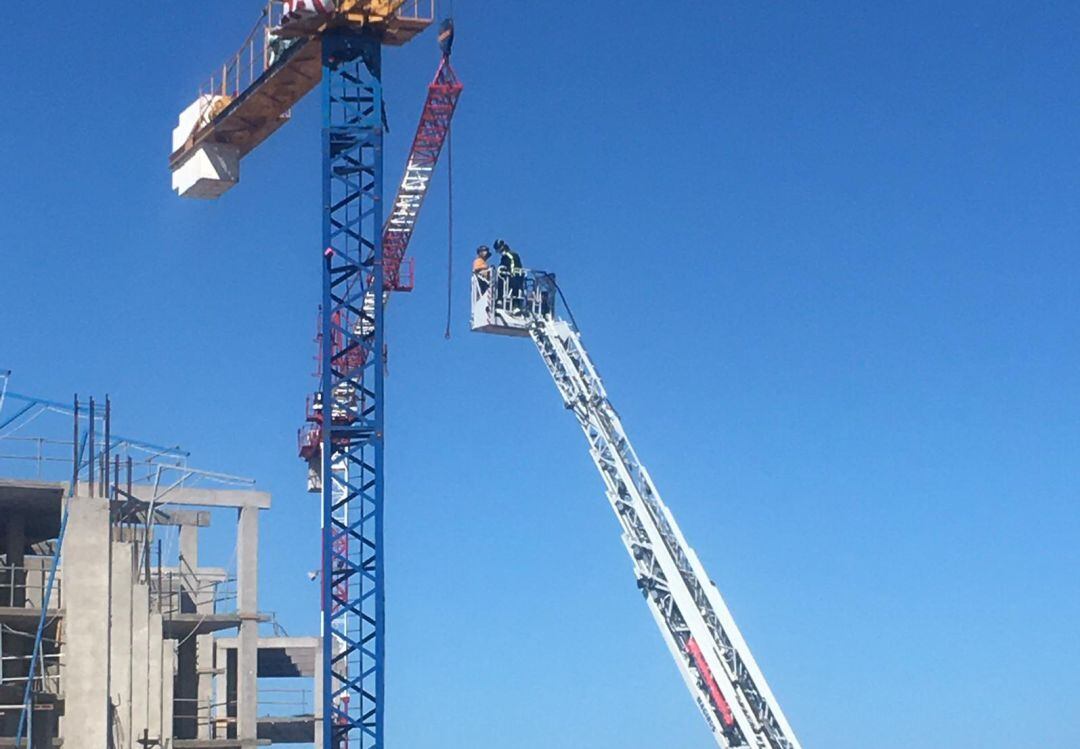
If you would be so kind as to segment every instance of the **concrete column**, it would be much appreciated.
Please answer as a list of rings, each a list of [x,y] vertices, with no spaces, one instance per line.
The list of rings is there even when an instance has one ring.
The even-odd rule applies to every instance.
[[[237,600],[238,614],[241,620],[237,651],[237,737],[243,747],[257,746],[257,655],[258,649],[257,592],[258,560],[258,509],[250,506],[239,509],[237,531]]]
[[[149,713],[151,696],[156,697],[157,689],[151,686],[150,675],[150,660],[159,654],[151,649],[153,639],[150,630],[149,593],[148,586],[142,582],[136,582],[132,589],[132,632],[130,649],[132,686],[131,695],[131,749],[141,749],[139,742],[145,734],[149,738]]]
[[[135,565],[135,549],[132,544],[121,541],[113,541],[112,589],[110,622],[110,654],[111,672],[109,676],[111,702],[113,707],[114,732],[117,737],[116,746],[125,749],[131,746],[132,736],[132,712],[131,707],[132,673],[131,645],[132,633],[134,571]]]
[[[4,595],[0,605],[10,606],[20,608],[26,604],[26,590],[25,549],[26,545],[25,528],[25,514],[21,512],[14,512],[7,517],[5,544],[8,566],[12,567],[11,579],[8,583],[8,595]]]
[[[63,597],[65,618],[62,681],[62,688],[65,698],[64,735],[78,738],[71,745],[91,747],[108,746],[109,722],[108,654],[101,644],[108,642],[109,610],[109,510],[105,499],[77,497],[69,505],[69,524],[63,551]]]
[[[162,749],[172,749],[173,743],[173,737],[172,733],[174,706],[174,679],[176,668],[176,654],[173,641],[169,640],[164,643],[162,694],[162,713],[161,717],[162,729]]]
[[[314,661],[313,690],[314,734],[314,749],[322,749],[324,745],[323,732],[323,676],[322,651],[321,644]]]
[[[199,637],[188,639],[180,645],[177,654],[176,698],[180,700],[175,730],[176,738],[196,738],[200,736],[198,729],[198,715],[201,707],[199,690],[200,682]],[[199,586],[199,528],[194,526],[180,526],[180,553],[178,575],[180,583],[175,602],[181,613],[189,614],[198,610]]]
[[[215,692],[215,705],[212,710],[214,720],[213,731],[213,738],[219,739],[228,738],[231,732],[227,720],[230,714],[227,679],[225,653],[216,639],[214,645],[214,658],[215,672],[214,676]]]
[[[194,654],[185,659],[185,671],[182,677],[185,698],[195,718],[190,724],[185,722],[183,738],[209,739],[212,735],[210,706],[213,699],[214,650],[213,635],[196,635],[193,642]],[[182,599],[182,610],[186,612],[193,611],[200,614],[214,614],[214,589],[200,572],[198,555],[199,545],[199,525],[182,525],[179,532],[180,574],[183,582]],[[189,666],[189,662],[193,662],[193,672]]]
[[[211,729],[211,704],[213,700],[214,659],[213,655],[214,647],[214,635],[200,635],[195,637],[196,645],[197,692],[197,738],[208,739],[212,736]],[[208,592],[204,599],[199,605],[198,613],[213,613],[214,605]]]
[[[159,613],[150,613],[148,630],[149,636],[148,650],[149,662],[149,686],[147,719],[148,737],[162,741],[165,735],[162,722],[164,680],[166,676],[164,665],[163,616]],[[171,681],[171,672],[168,676]]]

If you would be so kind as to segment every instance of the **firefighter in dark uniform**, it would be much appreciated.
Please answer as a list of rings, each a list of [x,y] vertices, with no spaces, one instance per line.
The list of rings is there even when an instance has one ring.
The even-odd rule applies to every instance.
[[[505,308],[518,312],[522,310],[524,306],[525,275],[520,256],[503,240],[499,239],[494,242],[494,247],[501,255],[499,266],[500,285],[500,294],[506,294],[509,298],[509,304],[501,305]]]

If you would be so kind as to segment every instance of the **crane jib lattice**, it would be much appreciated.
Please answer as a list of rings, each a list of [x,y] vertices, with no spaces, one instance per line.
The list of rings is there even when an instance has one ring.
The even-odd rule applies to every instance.
[[[383,234],[383,248],[386,290],[407,290],[411,288],[411,279],[403,279],[402,264],[435,168],[449,132],[452,118],[463,87],[450,65],[449,56],[444,54],[434,79],[428,89],[428,94],[411,148],[404,175],[397,192]]]

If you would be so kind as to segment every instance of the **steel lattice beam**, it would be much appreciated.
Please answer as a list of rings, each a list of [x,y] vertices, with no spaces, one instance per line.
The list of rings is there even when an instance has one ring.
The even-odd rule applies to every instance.
[[[402,264],[433,174],[449,132],[452,119],[463,87],[450,64],[449,54],[445,52],[434,79],[428,88],[428,94],[414,138],[402,181],[395,196],[383,234],[387,291],[410,290],[412,278],[402,278]]]
[[[550,273],[526,270],[521,297],[505,293],[485,296],[473,278],[473,330],[511,335],[527,332],[532,338],[567,407],[576,417],[588,442],[590,454],[604,482],[608,500],[621,526],[623,543],[632,560],[636,581],[684,680],[719,745],[725,749],[799,749],[800,745],[719,593],[683,535],[635,451],[574,324],[557,316],[552,302],[558,290]]]
[[[383,486],[383,305],[363,303],[368,292],[384,286],[382,240],[383,208],[381,47],[377,36],[345,28],[329,32],[323,37],[323,299],[321,317],[321,402],[332,405],[333,418],[326,418],[322,434],[323,566],[323,647],[330,656],[323,659],[323,749],[381,749],[383,742],[384,685]]]

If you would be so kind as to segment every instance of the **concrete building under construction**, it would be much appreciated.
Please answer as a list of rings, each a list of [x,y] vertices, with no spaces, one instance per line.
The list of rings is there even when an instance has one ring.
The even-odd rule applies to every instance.
[[[0,402],[0,468],[22,461],[35,468],[0,472],[0,747],[223,748],[321,742],[318,672],[320,638],[275,635],[272,617],[260,611],[258,598],[259,516],[271,508],[271,497],[245,482],[188,468],[185,453],[110,435],[108,416],[7,392],[7,413]],[[73,420],[72,437],[64,440],[14,432],[35,413],[65,411]],[[200,533],[216,523],[215,544],[226,522],[235,544],[229,565],[211,566],[200,560]],[[55,450],[70,451],[68,481],[24,478],[27,473],[49,474],[65,462]],[[280,679],[295,679],[296,688],[282,688]]]

